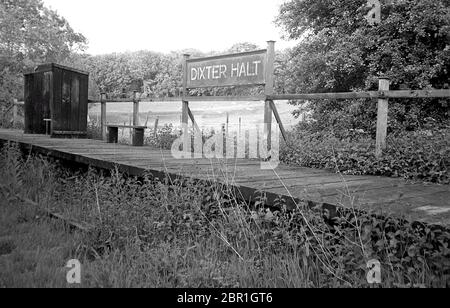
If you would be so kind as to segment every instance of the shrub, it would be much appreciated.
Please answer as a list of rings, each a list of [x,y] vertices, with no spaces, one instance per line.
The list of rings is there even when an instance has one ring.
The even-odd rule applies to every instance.
[[[387,148],[380,159],[375,158],[375,141],[368,136],[356,132],[344,139],[338,138],[332,133],[313,133],[297,130],[289,134],[290,145],[281,147],[280,158],[282,162],[305,167],[322,168],[339,171],[345,174],[358,175],[372,175],[387,176],[445,184],[450,184],[450,177],[448,171],[450,164],[450,128],[424,130],[415,132],[403,132],[387,137]]]
[[[154,129],[150,129],[148,135],[145,139],[145,144],[155,147],[159,149],[170,150],[174,141],[179,137],[179,135],[174,128],[172,124],[166,124],[162,127],[157,129],[156,135]]]
[[[87,130],[88,136],[87,136],[89,139],[100,140],[102,139],[101,124],[99,120],[94,118],[87,122]]]

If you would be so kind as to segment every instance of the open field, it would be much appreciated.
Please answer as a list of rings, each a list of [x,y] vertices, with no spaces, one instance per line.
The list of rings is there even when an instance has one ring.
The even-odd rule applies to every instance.
[[[262,123],[264,118],[264,102],[252,102],[191,102],[190,107],[200,128],[207,130],[212,128],[219,129],[221,125],[226,123],[226,114],[229,113],[229,124],[232,130],[238,131],[240,117],[243,130],[253,129]],[[171,124],[175,127],[179,127],[181,122],[180,118],[182,106],[181,102],[144,102],[140,104],[140,124],[145,124],[148,119],[149,126],[153,126],[157,117],[159,119],[159,125]],[[115,124],[129,123],[132,116],[133,107],[131,102],[129,103],[117,103],[107,104],[107,122]],[[299,119],[295,119],[292,113],[296,108],[290,105],[285,101],[279,101],[277,105],[283,123],[288,129],[299,123]],[[92,104],[89,110],[89,118],[98,122],[100,117],[100,104]]]

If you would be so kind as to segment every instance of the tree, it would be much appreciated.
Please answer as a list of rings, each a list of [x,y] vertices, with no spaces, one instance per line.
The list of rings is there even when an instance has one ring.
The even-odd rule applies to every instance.
[[[243,52],[252,51],[260,49],[261,48],[257,45],[252,43],[246,42],[240,42],[242,43],[237,43],[232,46],[228,51],[230,53],[239,53]]]
[[[164,55],[161,59],[161,65],[159,70],[155,78],[155,83],[152,89],[154,96],[171,97],[177,96],[181,95],[182,81],[182,66],[183,54],[189,54],[195,57],[199,56],[199,54],[193,50],[186,50],[178,52],[173,52],[168,55]]]
[[[46,62],[61,62],[76,51],[83,51],[86,45],[86,38],[72,29],[67,21],[55,12],[45,7],[41,0],[0,0],[0,77],[0,103],[10,103],[13,98],[21,97],[23,92],[23,81],[22,76],[25,71],[29,70],[38,64]]]
[[[301,43],[290,52],[288,69],[291,73],[290,81],[285,86],[285,92],[335,92],[359,90],[376,90],[378,77],[385,74],[391,79],[392,89],[409,88],[413,89],[442,88],[448,86],[450,66],[450,8],[448,0],[416,0],[382,1],[382,19],[380,25],[370,25],[365,18],[367,13],[366,0],[335,1],[331,0],[293,0],[282,4],[277,22],[291,39],[302,39]],[[338,122],[348,122],[343,127],[373,130],[375,118],[375,104],[367,100],[337,102],[321,101],[309,103],[318,129],[325,129]],[[412,129],[423,124],[428,116],[442,121],[448,120],[449,110],[448,100],[393,100],[390,112],[391,126]]]

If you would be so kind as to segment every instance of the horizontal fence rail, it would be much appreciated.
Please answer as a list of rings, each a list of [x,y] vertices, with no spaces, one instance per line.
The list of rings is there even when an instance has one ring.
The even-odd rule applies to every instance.
[[[351,92],[331,93],[292,94],[283,94],[264,96],[266,95],[246,96],[207,96],[169,97],[151,97],[138,99],[141,102],[178,102],[186,99],[193,102],[198,101],[209,101],[213,102],[218,101],[241,101],[290,100],[318,100],[329,99],[334,100],[357,99],[369,98],[374,99],[399,98],[450,98],[450,89],[436,90],[438,89],[431,89],[429,90],[406,90],[384,91]],[[121,103],[132,102],[134,98],[121,98],[117,99],[107,99],[107,103]],[[90,99],[88,103],[101,103],[101,99]]]
[[[302,94],[294,94],[276,95],[267,97],[272,100],[310,100],[333,99],[354,99],[371,98],[375,99],[396,98],[450,98],[450,89],[439,90],[433,89],[428,90],[408,90],[386,91],[353,92],[335,93],[324,93]]]
[[[198,102],[205,101],[210,102],[233,101],[264,101],[266,98],[266,96],[261,95],[259,96],[205,96],[173,97],[156,97],[140,98],[138,102],[178,102],[182,101],[186,99],[193,102],[197,101]],[[106,99],[108,103],[128,103],[133,102],[133,98],[120,98],[116,99]],[[101,99],[89,99],[89,104],[102,103]]]

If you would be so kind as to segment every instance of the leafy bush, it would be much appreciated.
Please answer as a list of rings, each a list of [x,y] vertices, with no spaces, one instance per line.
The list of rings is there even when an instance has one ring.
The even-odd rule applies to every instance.
[[[172,124],[167,124],[162,127],[157,129],[156,135],[153,128],[149,130],[149,135],[145,139],[145,144],[155,147],[159,149],[170,150],[174,142],[179,136],[174,128]]]
[[[299,129],[289,134],[290,146],[281,147],[280,160],[288,164],[316,168],[322,168],[339,171],[345,174],[360,175],[373,175],[398,177],[444,184],[450,184],[449,168],[450,164],[450,128],[412,132],[403,132],[387,137],[387,148],[380,159],[375,158],[375,141],[370,136],[353,134],[344,139],[338,138],[333,133],[309,133]]]
[[[94,118],[87,122],[87,130],[88,136],[87,136],[89,139],[100,140],[102,139],[101,124],[99,120]]]

